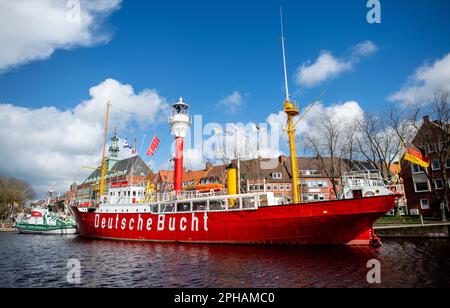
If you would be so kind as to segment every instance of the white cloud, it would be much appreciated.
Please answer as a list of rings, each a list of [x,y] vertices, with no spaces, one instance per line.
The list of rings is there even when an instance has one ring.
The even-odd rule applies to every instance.
[[[372,41],[364,41],[352,47],[352,56],[355,57],[362,57],[370,55],[376,52],[377,52],[378,48]]]
[[[0,45],[2,49],[0,56],[0,72],[7,70],[15,66],[27,63],[31,61],[46,59],[52,55],[56,49],[71,49],[79,46],[84,47],[92,46],[99,43],[107,42],[110,38],[110,34],[102,28],[102,23],[109,14],[120,8],[121,0],[14,0],[0,0]]]
[[[125,124],[129,123],[130,120],[136,120],[139,125],[144,126],[157,120],[160,115],[160,111],[168,109],[164,99],[160,97],[156,90],[145,89],[140,93],[136,95],[132,86],[123,84],[113,79],[108,79],[89,90],[92,99],[82,102],[76,106],[73,112],[78,117],[89,123],[96,123],[103,121],[107,101],[113,102],[112,109],[111,122],[120,129],[123,129]]]
[[[233,93],[224,98],[218,102],[217,107],[219,108],[223,108],[228,112],[233,114],[237,113],[242,106],[243,104],[243,98],[242,94],[238,91],[234,91]]]
[[[192,160],[191,164],[203,168],[206,161],[220,162],[226,159],[234,159],[236,155],[243,159],[253,159],[259,156],[266,158],[275,158],[284,153],[287,148],[287,137],[284,130],[287,120],[286,114],[282,112],[270,114],[266,119],[266,123],[258,124],[263,128],[259,134],[255,128],[256,124],[251,122],[246,124],[240,123],[234,124],[230,123],[225,126],[219,124],[213,125],[218,128],[216,134],[204,140],[203,145],[203,149],[196,149],[188,151],[187,157]],[[306,134],[315,134],[319,135],[320,129],[317,124],[320,118],[325,114],[329,115],[332,121],[341,125],[350,125],[353,121],[358,120],[362,121],[364,118],[364,112],[360,105],[354,101],[348,101],[344,103],[326,106],[321,103],[317,104],[305,118],[296,128],[296,135],[301,138],[306,136]]]
[[[242,123],[228,123],[224,125],[216,123],[209,123],[204,127],[201,142],[197,142],[191,149],[189,138],[186,140],[185,149],[186,167],[193,169],[204,169],[206,162],[210,162],[218,164],[227,163],[231,160],[238,157],[244,160],[258,158],[258,152],[260,156],[273,158],[278,157],[281,153],[279,149],[280,142],[279,141],[280,134],[274,130],[274,135],[264,123],[259,125],[264,128],[258,134],[255,123],[250,122],[246,124]],[[258,143],[258,135],[260,142]]]
[[[165,121],[168,108],[165,100],[154,90],[147,89],[137,94],[130,85],[125,85],[111,78],[107,80],[90,89],[91,98],[80,103],[73,110],[60,110],[54,107],[45,107],[37,109],[32,109],[15,106],[8,104],[0,104],[0,154],[1,160],[0,173],[20,178],[29,181],[37,190],[41,192],[48,188],[49,183],[56,181],[58,190],[63,192],[73,180],[82,180],[91,171],[79,169],[83,166],[97,166],[100,162],[102,138],[105,117],[106,101],[110,100],[112,104],[111,120],[110,126],[124,129],[133,124],[137,123],[143,127],[148,127],[161,120]]]
[[[357,63],[364,57],[368,56],[376,52],[378,48],[372,41],[365,41],[351,47],[351,53],[349,57],[339,58],[335,57],[330,51],[325,50],[321,52],[315,62],[308,61],[302,64],[297,70],[295,74],[295,80],[297,85],[305,87],[313,87],[319,85],[327,80],[335,78],[345,72],[352,70]]]
[[[197,148],[193,148],[191,149],[186,149],[184,155],[184,163],[186,167],[190,170],[200,170],[205,169],[206,165],[206,161],[203,154],[201,150]]]
[[[319,129],[317,124],[323,115],[328,115],[333,123],[339,123],[343,125],[348,125],[357,120],[364,120],[364,111],[361,107],[358,102],[352,101],[348,101],[340,104],[335,104],[330,106],[326,106],[322,103],[318,103],[305,117],[296,127],[296,135],[303,138],[307,134],[314,134]],[[287,122],[287,115],[281,111],[278,113],[269,115],[267,122],[272,127],[285,127]],[[285,140],[287,138],[285,133],[281,128],[280,132]]]
[[[388,97],[389,101],[397,101],[405,103],[415,103],[420,101],[429,99],[436,88],[440,88],[444,90],[450,91],[450,52],[441,59],[437,60],[432,65],[426,64],[418,68],[412,76],[410,77],[408,82],[402,87],[402,89]]]
[[[323,50],[315,62],[311,64],[309,61],[303,64],[298,70],[296,74],[296,84],[307,87],[312,87],[317,85],[327,80],[335,77],[346,71],[350,70],[352,66],[351,62],[341,61],[333,56],[331,52]]]

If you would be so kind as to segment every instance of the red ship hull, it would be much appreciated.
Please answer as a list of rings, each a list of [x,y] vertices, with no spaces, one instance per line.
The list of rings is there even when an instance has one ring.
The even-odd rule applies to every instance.
[[[368,230],[372,230],[374,222],[394,207],[397,196],[392,195],[378,197],[283,206],[263,207],[256,210],[249,210],[218,212],[173,213],[164,214],[140,213],[132,212],[131,207],[127,207],[127,213],[116,209],[107,210],[107,206],[94,212],[84,211],[77,207],[72,208],[77,220],[79,234],[84,237],[101,239],[156,242],[218,244],[269,245],[315,245],[328,244],[335,245],[356,243],[357,244],[368,244],[373,238]]]

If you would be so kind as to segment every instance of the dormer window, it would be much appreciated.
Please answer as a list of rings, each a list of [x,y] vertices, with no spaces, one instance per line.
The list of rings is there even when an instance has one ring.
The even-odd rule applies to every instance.
[[[275,180],[281,180],[283,178],[282,173],[276,172],[272,174],[272,178]]]

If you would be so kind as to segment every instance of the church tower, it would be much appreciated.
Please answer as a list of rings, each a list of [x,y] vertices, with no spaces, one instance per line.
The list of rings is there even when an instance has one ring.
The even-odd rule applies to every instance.
[[[107,171],[111,171],[117,163],[118,161],[118,155],[120,151],[119,143],[119,139],[117,136],[117,129],[116,129],[112,138],[111,139],[110,146],[108,152],[108,157],[106,162],[107,164]]]

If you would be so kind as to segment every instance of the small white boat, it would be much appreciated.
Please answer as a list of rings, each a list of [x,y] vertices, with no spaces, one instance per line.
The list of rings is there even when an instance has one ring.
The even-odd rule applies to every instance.
[[[19,232],[25,234],[57,235],[64,235],[75,234],[77,233],[77,229],[75,221],[71,217],[64,215],[60,215],[51,213],[46,209],[34,209],[30,215],[28,215],[17,221],[15,225]]]

